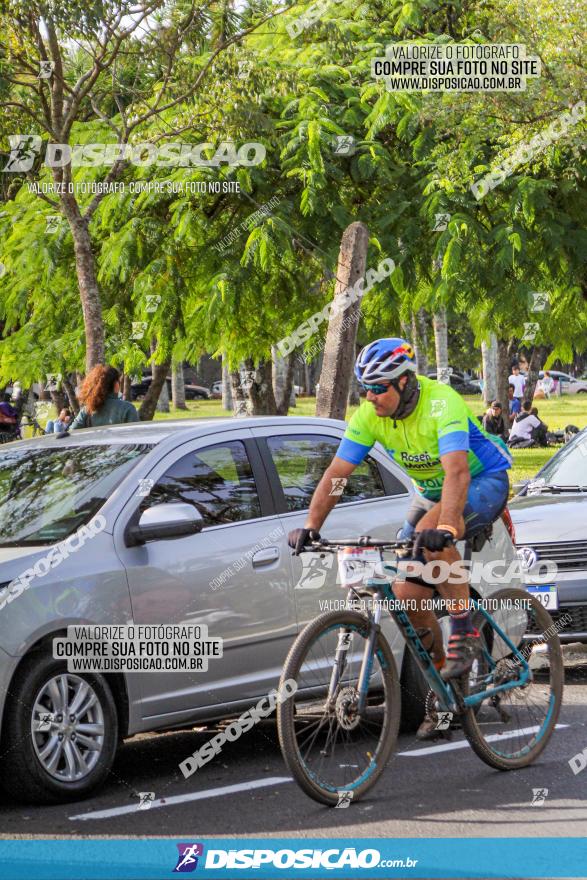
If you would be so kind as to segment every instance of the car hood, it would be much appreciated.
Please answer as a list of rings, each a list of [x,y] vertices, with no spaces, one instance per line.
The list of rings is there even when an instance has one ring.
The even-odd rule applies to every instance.
[[[0,565],[25,556],[32,556],[41,551],[47,552],[49,548],[47,545],[36,545],[34,546],[28,545],[25,547],[0,547]]]
[[[16,547],[0,547],[0,587],[4,584],[16,578],[39,559],[49,552],[50,546],[46,545],[34,545],[36,546]]]
[[[516,529],[516,545],[559,542],[584,541],[587,531],[587,493],[559,495],[537,495],[516,497],[507,504]]]

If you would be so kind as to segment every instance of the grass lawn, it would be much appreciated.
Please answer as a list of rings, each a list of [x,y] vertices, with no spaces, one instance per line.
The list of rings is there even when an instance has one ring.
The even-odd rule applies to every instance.
[[[546,423],[550,430],[564,429],[566,425],[573,424],[580,428],[587,426],[587,394],[565,396],[536,402],[540,416]],[[531,477],[541,468],[556,451],[557,447],[513,450],[514,466],[511,473],[512,484]],[[155,419],[186,418],[217,418],[231,414],[223,410],[219,399],[207,401],[187,401],[188,411],[173,410],[168,414],[156,413]],[[298,398],[297,407],[290,409],[289,415],[315,416],[315,398]],[[485,406],[480,396],[469,396],[465,399],[475,415],[483,414]],[[346,416],[350,417],[356,408],[352,406]]]

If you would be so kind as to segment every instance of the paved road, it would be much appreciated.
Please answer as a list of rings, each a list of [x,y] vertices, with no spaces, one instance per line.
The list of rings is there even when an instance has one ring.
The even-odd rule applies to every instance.
[[[234,743],[227,743],[220,755],[186,781],[179,772],[178,763],[209,739],[213,728],[203,732],[181,732],[135,737],[122,747],[109,782],[94,798],[74,804],[43,808],[24,807],[0,800],[1,837],[56,836],[183,836],[189,840],[207,836],[382,837],[544,836],[587,836],[587,771],[574,775],[567,761],[587,746],[587,663],[567,670],[567,684],[560,725],[541,760],[524,770],[501,774],[482,763],[469,748],[456,748],[462,737],[458,733],[451,743],[425,746],[408,735],[400,736],[398,752],[375,789],[363,800],[345,809],[328,809],[307,798],[290,779],[280,756],[274,724],[266,721]],[[138,792],[154,791],[156,800],[150,810],[138,809]],[[533,788],[549,789],[543,806],[531,806]]]

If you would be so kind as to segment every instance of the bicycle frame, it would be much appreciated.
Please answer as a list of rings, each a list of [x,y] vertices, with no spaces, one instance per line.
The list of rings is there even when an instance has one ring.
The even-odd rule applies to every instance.
[[[374,590],[373,597],[378,600],[370,617],[370,632],[365,648],[358,685],[359,697],[359,712],[364,708],[372,665],[375,641],[381,619],[382,609],[381,600],[386,600],[390,602],[389,614],[395,622],[415,661],[422,672],[429,686],[437,696],[441,710],[456,713],[481,703],[486,699],[503,691],[526,684],[531,679],[531,671],[526,659],[501,628],[477,600],[472,600],[475,606],[489,622],[491,626],[511,650],[513,658],[520,666],[520,675],[516,679],[464,697],[453,686],[442,679],[431,658],[410,621],[406,611],[396,607],[399,603],[393,591],[392,582],[372,579],[363,585]],[[330,694],[335,692],[336,684],[344,667],[345,652],[337,648],[336,661],[330,685]],[[484,655],[494,669],[496,664],[484,647]],[[391,574],[397,574],[397,569],[384,563],[384,569]],[[348,596],[349,600],[358,593],[351,587]]]

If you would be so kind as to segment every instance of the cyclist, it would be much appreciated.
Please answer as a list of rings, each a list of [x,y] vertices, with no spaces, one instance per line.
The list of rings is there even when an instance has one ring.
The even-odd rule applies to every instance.
[[[441,560],[451,564],[461,559],[454,541],[478,532],[495,521],[505,507],[509,491],[508,469],[511,465],[511,456],[500,438],[486,434],[460,395],[448,385],[416,375],[415,354],[409,342],[400,338],[383,338],[364,347],[356,360],[355,375],[367,393],[366,399],[351,418],[336,454],[315,490],[304,528],[292,530],[288,537],[289,544],[298,555],[309,540],[318,540],[320,527],[340,496],[331,494],[332,481],[348,478],[378,440],[393,459],[414,481],[416,493],[399,537],[405,539],[416,537],[409,562],[413,571],[428,561]],[[471,669],[479,648],[479,632],[473,627],[469,599],[468,577],[462,566],[443,583],[428,584],[420,574],[399,574],[393,588],[399,600],[417,600],[419,609],[408,613],[413,625],[428,640],[424,642],[444,680],[460,677]],[[420,608],[420,601],[429,597],[435,588],[445,600],[451,621],[451,633],[445,657],[441,630],[434,611]],[[417,733],[422,738],[428,738],[433,732],[428,718]]]

